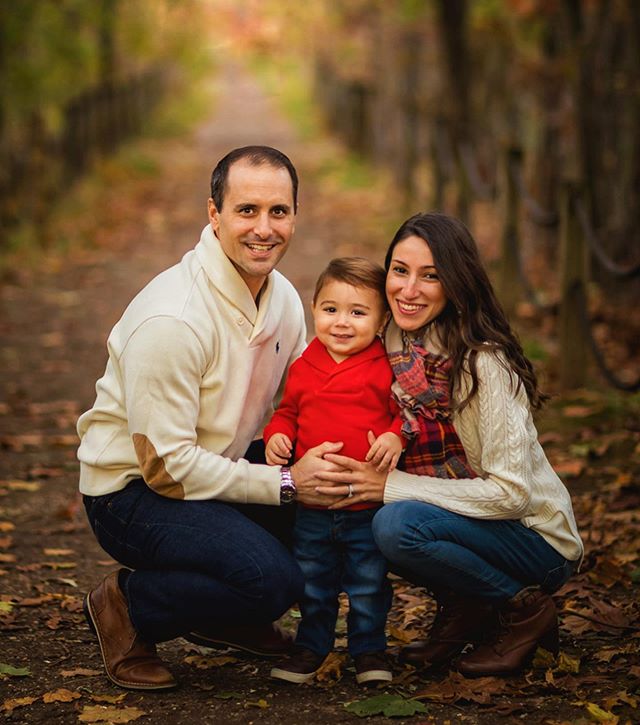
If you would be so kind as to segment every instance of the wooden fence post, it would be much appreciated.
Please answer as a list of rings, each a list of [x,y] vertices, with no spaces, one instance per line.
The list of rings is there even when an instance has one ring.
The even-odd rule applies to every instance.
[[[587,248],[579,224],[576,212],[576,203],[580,187],[574,182],[565,182],[562,190],[561,205],[560,234],[560,310],[558,336],[560,356],[559,364],[560,384],[564,390],[582,387],[586,381],[589,356],[588,341],[584,333],[584,317],[586,313],[587,258]]]
[[[503,190],[504,218],[501,241],[499,284],[500,300],[508,316],[512,317],[516,310],[517,304],[521,297],[522,287],[520,282],[519,239],[519,195],[512,170],[514,165],[521,163],[522,153],[520,148],[513,146],[507,146],[502,154],[501,169],[501,186]]]

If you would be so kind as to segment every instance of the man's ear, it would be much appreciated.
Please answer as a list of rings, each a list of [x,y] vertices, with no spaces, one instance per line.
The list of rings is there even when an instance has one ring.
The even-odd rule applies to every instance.
[[[217,231],[219,224],[219,212],[217,208],[213,199],[209,197],[208,202],[208,217],[214,232],[218,232]]]

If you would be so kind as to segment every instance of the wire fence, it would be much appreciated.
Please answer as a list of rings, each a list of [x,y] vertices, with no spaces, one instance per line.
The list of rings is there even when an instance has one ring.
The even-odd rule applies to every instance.
[[[524,180],[522,151],[514,145],[505,149],[502,175],[496,173],[496,180],[485,179],[478,167],[473,149],[469,143],[457,144],[441,119],[432,123],[434,166],[438,167],[434,176],[435,188],[433,194],[439,205],[444,196],[443,186],[453,180],[459,188],[459,208],[466,211],[471,201],[464,197],[470,192],[479,201],[496,200],[502,193],[504,200],[505,214],[500,262],[500,296],[508,313],[513,314],[522,296],[539,311],[559,313],[560,377],[564,388],[575,388],[583,384],[585,379],[587,351],[591,354],[601,374],[610,385],[620,390],[631,392],[640,391],[640,372],[634,380],[624,379],[613,370],[595,336],[588,308],[587,288],[591,282],[588,275],[590,254],[597,259],[604,270],[617,278],[627,280],[640,277],[640,260],[624,265],[611,259],[593,228],[581,190],[577,185],[567,183],[557,209],[546,209],[528,190]],[[556,232],[560,257],[557,261],[561,274],[559,298],[557,302],[545,302],[529,279],[523,262],[521,221],[524,215],[535,225]]]
[[[125,140],[139,133],[166,91],[168,84],[168,72],[161,68],[153,68],[114,84],[104,83],[84,91],[73,98],[63,110],[62,128],[56,133],[49,132],[39,115],[35,112],[23,129],[18,142],[0,139],[0,224],[3,234],[0,240],[0,248],[6,244],[11,231],[26,222],[38,225],[45,221],[52,202],[61,197],[72,182],[88,170],[95,159],[111,153]]]

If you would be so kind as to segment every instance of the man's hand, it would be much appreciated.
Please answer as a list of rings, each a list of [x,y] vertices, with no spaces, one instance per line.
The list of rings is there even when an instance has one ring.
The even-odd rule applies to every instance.
[[[337,453],[343,446],[343,442],[325,442],[320,445],[310,449],[290,469],[297,492],[297,500],[304,504],[323,506],[328,506],[334,503],[337,497],[342,496],[342,491],[335,489],[329,484],[320,480],[320,474],[332,472],[338,475],[342,469],[340,466],[325,459],[326,454]],[[321,494],[316,490],[319,485],[323,485],[324,490]]]
[[[272,465],[286,465],[291,456],[292,450],[292,443],[288,436],[282,433],[274,433],[269,439],[265,448],[265,453],[267,464]]]

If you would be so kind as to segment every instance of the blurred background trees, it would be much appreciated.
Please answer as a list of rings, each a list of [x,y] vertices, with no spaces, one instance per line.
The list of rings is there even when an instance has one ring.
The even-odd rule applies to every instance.
[[[153,106],[176,77],[178,69],[192,64],[205,41],[198,0],[21,0],[15,3],[0,3],[0,224],[3,231],[0,247],[7,245],[12,230],[20,242],[19,230],[46,221],[48,207],[89,164],[95,156],[111,151],[125,138],[139,131]]]
[[[410,212],[435,207],[459,215],[472,226],[489,260],[495,260],[502,299],[511,314],[522,301],[548,311],[574,296],[573,311],[565,321],[568,331],[595,321],[608,300],[621,299],[626,305],[638,296],[640,179],[640,4],[633,0],[304,0],[23,0],[0,5],[0,250],[24,242],[23,228],[39,241],[50,208],[97,157],[110,153],[125,139],[141,132],[157,102],[168,93],[178,103],[207,58],[209,72],[233,57],[269,79],[272,94],[285,96],[292,80],[307,90],[305,101],[295,109],[303,126],[307,117],[321,116],[325,126],[306,125],[315,134],[326,132],[341,140],[346,153],[357,157],[388,180],[394,192],[394,224]],[[608,314],[608,329],[617,331],[627,318]],[[638,354],[638,341],[629,344],[633,356]],[[598,281],[599,293],[586,289]]]

